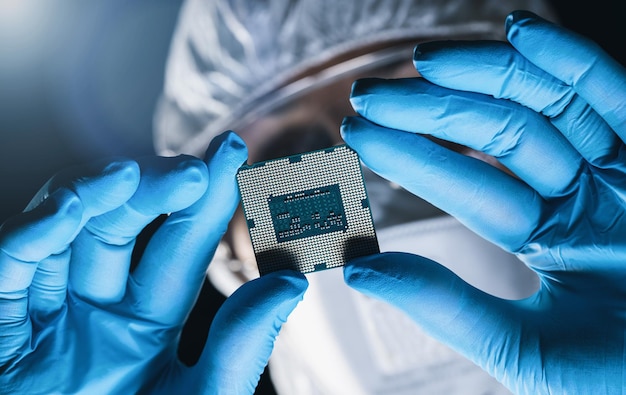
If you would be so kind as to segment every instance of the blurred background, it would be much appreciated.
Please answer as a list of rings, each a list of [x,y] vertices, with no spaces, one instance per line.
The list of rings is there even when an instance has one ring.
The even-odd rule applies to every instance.
[[[162,86],[165,62],[171,37],[182,0],[90,1],[0,0],[0,222],[23,209],[37,189],[52,175],[64,167],[102,157],[118,155],[133,157],[153,153],[151,134],[153,110]],[[626,32],[626,3],[619,0],[599,0],[587,3],[551,0],[564,25],[594,39],[622,63],[626,65],[626,50],[620,43]]]
[[[49,177],[64,167],[107,156],[137,156],[153,153],[151,138],[152,117],[157,98],[161,90],[167,52],[182,0],[123,1],[119,0],[94,1],[0,0],[0,222],[23,209],[30,198]]]
[[[152,138],[152,118],[155,105],[161,90],[168,48],[182,0],[118,0],[94,1],[0,0],[0,222],[21,211],[41,185],[53,174],[66,167],[99,158],[114,156],[134,157],[153,153]],[[626,51],[619,37],[626,37],[626,2],[619,0],[597,0],[589,3],[552,0],[552,4],[563,25],[595,40],[622,64],[626,64]],[[258,393],[271,393],[271,389],[259,389]]]

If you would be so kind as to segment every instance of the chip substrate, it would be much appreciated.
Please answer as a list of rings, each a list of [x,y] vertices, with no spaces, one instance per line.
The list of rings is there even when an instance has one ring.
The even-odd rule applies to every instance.
[[[237,181],[241,195],[243,208],[260,274],[263,275],[277,270],[290,269],[305,273],[343,266],[349,259],[378,253],[379,249],[359,159],[357,153],[346,145],[339,146],[243,166],[238,170]]]

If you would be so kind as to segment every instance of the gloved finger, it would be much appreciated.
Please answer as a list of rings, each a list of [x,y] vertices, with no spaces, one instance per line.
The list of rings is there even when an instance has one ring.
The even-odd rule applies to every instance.
[[[37,268],[38,262],[54,254],[62,253],[67,248],[82,220],[83,208],[79,198],[73,192],[63,188],[56,191],[37,207],[27,212],[18,215],[6,221],[0,228],[0,339],[0,366],[17,353],[30,337],[31,325],[28,319],[29,289]]]
[[[359,117],[345,119],[341,129],[342,136],[348,145],[355,149],[364,163],[371,169],[383,177],[398,184],[455,217],[476,233],[509,251],[516,252],[531,239],[540,219],[545,203],[535,191],[519,180],[484,162],[451,151],[419,135],[411,133],[383,128]]]
[[[466,283],[446,268],[426,258],[406,253],[386,253],[357,259],[346,264],[344,268],[344,279],[349,286],[367,295],[387,302],[405,312],[431,336],[455,350],[481,367],[510,388],[514,383],[515,376],[514,367],[518,364],[523,322],[523,318],[516,304],[519,302],[500,299],[479,290]]]
[[[275,339],[281,327],[303,296],[308,284],[304,275],[294,271],[279,271],[271,273],[247,283],[242,286],[226,300],[214,318],[202,356],[191,372],[191,377],[197,378],[200,387],[193,393],[219,394],[253,394],[260,376],[266,366],[272,351]]]
[[[233,132],[227,132],[213,139],[206,154],[209,176],[209,184],[205,194],[193,205],[186,209],[171,214],[152,237],[137,268],[133,272],[129,281],[129,303],[133,305],[138,315],[169,325],[181,324],[193,306],[204,280],[207,267],[217,247],[239,202],[239,194],[235,180],[236,171],[247,160],[247,150],[244,141]],[[132,302],[141,299],[141,304]]]
[[[141,172],[139,186],[131,198],[124,204],[116,209],[89,220],[74,242],[70,274],[71,290],[83,298],[99,304],[119,302],[124,296],[128,279],[130,260],[136,237],[144,227],[161,214],[173,212],[189,207],[206,191],[208,180],[206,165],[200,160],[194,157],[181,155],[176,157],[161,157],[151,156],[138,159]]]
[[[39,262],[38,268],[33,277],[29,275],[30,282],[29,297],[29,312],[35,317],[44,317],[58,310],[65,301],[70,254],[67,244],[73,241],[88,219],[94,215],[98,215],[118,207],[130,198],[135,191],[139,182],[139,169],[136,162],[128,160],[115,160],[91,163],[62,171],[50,179],[39,191],[26,208],[25,213],[36,212],[41,205],[47,204],[48,197],[58,194],[69,194],[80,202],[81,209],[79,223],[74,229],[74,233],[67,238],[66,243],[61,249],[53,252],[49,249],[32,247],[41,235],[34,233],[21,239],[21,244],[31,252],[39,252],[44,253],[35,259],[31,258],[32,262]]]
[[[536,66],[506,43],[495,41],[438,41],[421,44],[415,48],[414,57],[415,66],[423,77],[433,83],[447,88],[485,94],[514,101],[541,113],[549,118],[552,124],[562,133],[587,161],[598,167],[607,167],[615,164],[615,158],[622,146],[622,142],[600,115],[568,85]]]
[[[52,177],[37,193],[26,207],[25,212],[37,206],[56,190],[60,188],[67,188],[73,191],[80,199],[84,208],[82,223],[86,223],[91,217],[102,214],[118,207],[129,199],[135,191],[139,183],[139,168],[136,162],[131,160],[118,159],[95,162],[66,169]]]
[[[449,141],[455,142],[489,154],[497,158],[523,180],[545,197],[563,196],[574,185],[583,162],[581,156],[571,145],[544,117],[521,105],[476,93],[455,91],[432,84],[421,78],[391,80],[373,79],[358,80],[354,83],[351,98],[352,105],[357,112],[374,123],[390,128],[431,135]]]
[[[66,300],[69,271],[69,265],[71,253],[71,248],[67,248],[66,250],[58,254],[51,255],[38,263],[29,291],[29,314],[33,320],[40,323],[45,321],[55,313],[61,309]]]
[[[31,284],[38,262],[51,255],[63,252],[68,246],[80,223],[83,213],[83,207],[78,197],[73,192],[63,188],[56,191],[52,194],[37,208],[14,217],[6,221],[0,228],[0,250],[2,262],[0,266],[0,293],[10,293],[27,289]]]
[[[528,60],[570,86],[605,119],[610,127],[626,142],[626,69],[602,50],[598,45],[588,39],[549,22],[528,11],[515,11],[506,18],[507,40]]]

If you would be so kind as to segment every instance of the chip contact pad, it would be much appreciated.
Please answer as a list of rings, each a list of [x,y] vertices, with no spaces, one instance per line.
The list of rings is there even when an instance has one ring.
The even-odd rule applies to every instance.
[[[355,151],[344,144],[331,148],[243,166],[238,170],[237,179],[247,223],[260,275],[283,269],[292,269],[305,273],[342,266],[348,259],[378,253],[379,250],[358,156]]]

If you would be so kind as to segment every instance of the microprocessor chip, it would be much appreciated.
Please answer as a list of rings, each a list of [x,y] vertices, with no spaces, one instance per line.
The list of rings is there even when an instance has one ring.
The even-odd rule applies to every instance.
[[[243,166],[238,171],[237,180],[242,199],[243,208],[258,266],[261,275],[284,269],[291,269],[306,273],[341,266],[352,258],[378,253],[379,249],[358,156],[355,151],[344,144],[326,149]]]

